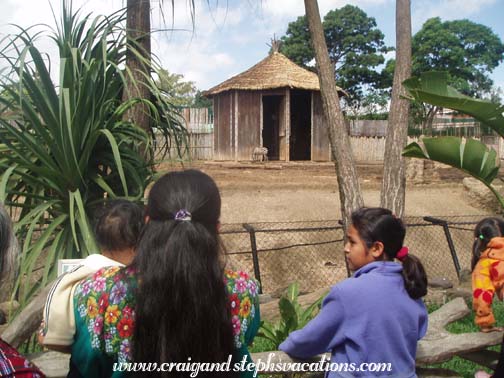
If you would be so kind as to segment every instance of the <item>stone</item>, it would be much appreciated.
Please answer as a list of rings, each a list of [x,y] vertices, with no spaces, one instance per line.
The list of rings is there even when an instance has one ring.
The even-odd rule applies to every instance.
[[[432,288],[448,289],[453,287],[453,284],[448,278],[444,277],[435,277],[428,280],[428,286]]]
[[[424,178],[424,161],[421,159],[407,159],[406,162],[406,179],[411,182],[416,183],[422,183]]]
[[[463,298],[467,303],[472,297],[472,291],[470,288],[456,287],[457,288],[452,288],[447,290],[446,293],[447,299],[450,300],[457,298]]]
[[[503,210],[494,194],[482,183],[478,180],[471,177],[467,177],[463,179],[463,185],[466,193],[470,198],[470,200],[474,203],[474,207],[483,207],[489,211],[496,213],[502,213]],[[494,184],[492,185],[500,194],[504,194],[504,188],[502,185]]]

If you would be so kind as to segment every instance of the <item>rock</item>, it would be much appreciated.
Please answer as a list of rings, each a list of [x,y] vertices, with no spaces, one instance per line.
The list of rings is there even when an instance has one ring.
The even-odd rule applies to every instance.
[[[471,177],[467,177],[463,179],[463,183],[466,194],[471,198],[472,202],[476,202],[475,207],[481,206],[492,212],[498,213],[502,213],[503,210],[498,201],[492,192],[483,184],[479,181]],[[504,189],[502,185],[494,184],[494,188],[501,194],[504,194]]]
[[[429,279],[428,284],[429,287],[433,288],[448,289],[453,287],[453,284],[448,278],[444,277],[436,277]]]
[[[452,288],[447,290],[446,293],[448,300],[454,299],[459,297],[463,299],[467,302],[472,299],[472,290],[469,288],[458,287],[456,288]]]
[[[420,364],[430,364],[447,361],[457,354],[473,352],[484,349],[490,346],[497,345],[502,342],[503,332],[498,332],[484,333],[478,332],[459,334],[452,334],[444,329],[447,325],[469,314],[470,310],[465,302],[462,298],[457,298],[438,309],[429,315],[429,325],[426,336],[418,342],[416,361]]]
[[[407,159],[406,164],[406,179],[409,181],[416,183],[422,183],[424,178],[424,161],[420,159]]]

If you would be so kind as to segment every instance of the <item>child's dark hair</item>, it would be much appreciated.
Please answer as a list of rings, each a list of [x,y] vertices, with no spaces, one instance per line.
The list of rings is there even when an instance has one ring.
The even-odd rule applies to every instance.
[[[497,217],[488,217],[480,221],[476,226],[474,232],[474,240],[472,253],[471,270],[473,270],[477,263],[479,259],[482,252],[486,249],[488,244],[492,238],[496,237],[500,237],[504,236],[504,219]]]
[[[221,204],[220,194],[214,181],[204,173],[194,170],[169,173],[160,178],[151,189],[146,210],[147,220],[133,265],[138,269],[141,279],[136,295],[136,324],[133,340],[132,353],[134,361],[150,361],[160,363],[172,361],[187,361],[189,357],[193,362],[224,362],[234,351],[233,328],[228,303],[228,296],[224,282],[224,267],[221,263],[218,232]],[[237,372],[221,372],[218,377],[235,377]],[[176,377],[189,377],[189,373],[181,373]]]
[[[124,199],[109,200],[98,212],[98,219],[95,226],[95,237],[100,249],[108,251],[119,251],[136,247],[138,242],[143,224],[143,211],[140,205]]]
[[[390,210],[382,208],[362,208],[352,213],[351,219],[352,224],[368,248],[371,248],[374,243],[380,241],[383,245],[384,249],[383,258],[392,261],[402,247],[406,231],[405,226],[401,220],[393,215]],[[424,267],[417,257],[408,253],[406,257],[402,260],[403,268],[403,276],[406,289],[411,298],[417,299],[427,294],[427,276]]]

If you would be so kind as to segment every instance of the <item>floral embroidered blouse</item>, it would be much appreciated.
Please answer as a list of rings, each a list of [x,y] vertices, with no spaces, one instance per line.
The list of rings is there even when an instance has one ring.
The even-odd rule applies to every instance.
[[[131,361],[131,347],[133,331],[135,324],[135,301],[134,292],[138,284],[136,272],[133,268],[110,267],[99,270],[92,276],[80,282],[75,289],[74,300],[74,310],[76,322],[76,331],[74,343],[72,347],[72,363],[84,377],[124,377],[126,372],[114,371],[114,363],[123,363]],[[259,284],[246,273],[225,270],[224,279],[229,295],[229,306],[231,310],[234,340],[236,350],[233,359],[233,363],[241,361],[247,355],[247,362],[251,361],[248,348],[258,330],[260,322],[258,294]],[[240,377],[252,376],[251,372],[242,372]]]

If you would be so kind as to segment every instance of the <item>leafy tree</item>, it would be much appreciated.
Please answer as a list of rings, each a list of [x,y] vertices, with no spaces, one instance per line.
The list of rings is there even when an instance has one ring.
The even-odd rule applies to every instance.
[[[190,81],[184,81],[184,77],[182,74],[170,73],[165,69],[163,69],[158,72],[159,78],[157,84],[162,93],[169,98],[169,101],[174,105],[178,107],[187,107],[192,106],[197,90],[194,82]]]
[[[192,107],[197,108],[211,108],[213,104],[212,100],[204,96],[200,90],[198,90],[195,95]]]
[[[497,35],[489,27],[467,20],[441,21],[439,17],[428,19],[413,38],[413,74],[417,76],[424,72],[435,70],[448,72],[448,84],[464,94],[479,97],[490,90],[493,83],[488,74],[503,61],[504,45]]]
[[[375,19],[367,16],[366,12],[355,6],[347,5],[341,8],[330,11],[324,18],[323,27],[330,60],[334,67],[336,83],[350,95],[345,101],[351,106],[359,106],[367,91],[382,88],[385,80],[383,76],[386,72],[380,73],[375,69],[385,62],[383,54],[392,49],[384,45],[384,35],[377,27]],[[311,41],[306,17],[302,16],[288,25],[286,35],[281,38],[282,44],[280,51],[298,64],[308,67],[315,57]]]
[[[428,19],[414,37],[412,45],[413,51],[413,75],[419,76],[423,73],[433,70],[447,72],[448,85],[456,89],[461,93],[479,98],[483,97],[491,91],[493,83],[489,75],[503,60],[504,45],[497,35],[488,27],[468,20],[441,21],[439,17]],[[427,134],[432,135],[432,123],[440,108],[434,105],[422,102],[418,103],[413,102],[412,111],[413,119],[422,123],[422,128],[427,129]]]

